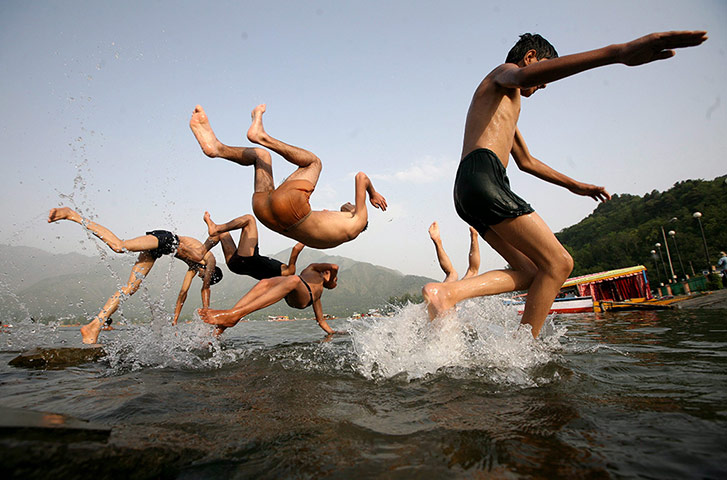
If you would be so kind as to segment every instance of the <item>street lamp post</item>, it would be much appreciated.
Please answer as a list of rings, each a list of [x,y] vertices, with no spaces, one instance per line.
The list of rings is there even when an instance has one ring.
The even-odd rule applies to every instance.
[[[668,235],[672,238],[676,250],[679,262],[682,272],[684,279],[688,279],[689,278],[686,272],[683,264],[678,246],[676,239],[676,232],[673,230],[669,230]]]
[[[662,225],[661,230],[664,242],[670,269],[671,274],[670,281],[668,282],[672,283],[672,281],[676,279],[676,274],[675,276],[674,271],[670,253],[667,241],[665,232],[663,227]]]
[[[664,270],[665,277],[668,279],[670,278],[666,269],[666,264],[665,264],[661,250],[661,243],[657,242],[654,246],[658,249],[659,256]],[[671,284],[671,281],[667,282]]]
[[[650,253],[654,262],[658,280],[660,285],[662,284],[660,273],[658,266],[658,258],[656,250],[651,249]]]
[[[693,215],[694,218],[697,219],[699,225],[702,238],[706,262],[707,262],[707,270],[711,272],[711,263],[707,245],[706,239],[701,221],[702,213],[697,211]]]

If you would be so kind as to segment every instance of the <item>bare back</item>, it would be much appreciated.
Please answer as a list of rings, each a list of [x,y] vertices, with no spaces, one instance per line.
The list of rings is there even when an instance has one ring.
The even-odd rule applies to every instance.
[[[207,253],[208,253],[204,245],[197,239],[191,237],[179,236],[179,245],[175,257],[186,262],[191,262],[199,264],[206,264],[205,258]]]
[[[474,150],[481,148],[487,148],[496,154],[506,168],[513,143],[520,111],[520,104],[521,96],[518,88],[507,88],[498,84],[495,79],[504,69],[517,68],[514,64],[503,64],[488,74],[476,89],[467,114],[461,159]]]

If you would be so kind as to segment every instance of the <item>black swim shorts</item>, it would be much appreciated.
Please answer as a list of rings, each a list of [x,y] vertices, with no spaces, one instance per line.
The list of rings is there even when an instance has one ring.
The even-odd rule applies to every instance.
[[[460,162],[457,172],[454,188],[454,198],[455,208],[459,216],[478,231],[483,236],[490,225],[495,225],[508,218],[513,218],[534,212],[533,208],[521,198],[511,191],[505,168],[495,153],[488,149],[477,149],[470,153]]]
[[[154,235],[158,240],[158,248],[149,251],[150,255],[155,259],[161,258],[161,256],[175,253],[179,245],[179,240],[178,236],[168,231],[162,230],[154,230],[146,233],[146,235]]]
[[[228,268],[234,273],[241,275],[247,275],[259,280],[281,276],[281,268],[284,263],[272,258],[259,255],[259,247],[256,245],[252,256],[245,257],[238,255],[236,251],[227,263]]]

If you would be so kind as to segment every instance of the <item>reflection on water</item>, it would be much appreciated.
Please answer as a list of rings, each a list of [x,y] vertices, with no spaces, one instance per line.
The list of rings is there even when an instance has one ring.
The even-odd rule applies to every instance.
[[[107,359],[58,371],[29,371],[6,366],[17,349],[9,338],[17,333],[2,334],[0,405],[69,415],[113,427],[111,439],[83,460],[99,469],[125,466],[129,458],[137,458],[137,477],[217,478],[222,477],[366,477],[425,478],[471,476],[480,470],[497,477],[579,478],[583,477],[724,478],[726,460],[721,444],[725,439],[727,333],[724,311],[678,311],[557,316],[539,341],[533,341],[527,329],[518,329],[518,318],[494,300],[464,304],[456,316],[439,325],[428,324],[421,306],[408,306],[392,318],[332,322],[337,330],[349,329],[350,334],[324,341],[315,322],[244,322],[215,340],[205,324],[137,326],[107,332]],[[57,329],[51,338],[39,331],[35,339],[76,346],[77,330]]]

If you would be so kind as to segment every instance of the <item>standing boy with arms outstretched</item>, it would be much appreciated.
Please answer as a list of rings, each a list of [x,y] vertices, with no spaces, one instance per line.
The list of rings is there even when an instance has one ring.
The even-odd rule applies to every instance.
[[[699,45],[707,39],[705,31],[682,31],[650,34],[630,42],[558,58],[556,51],[547,41],[538,35],[524,34],[509,53],[505,63],[488,74],[475,91],[467,116],[461,161],[457,173],[454,190],[455,207],[460,217],[476,229],[480,234],[511,266],[512,270],[495,270],[470,278],[448,283],[429,283],[422,289],[431,320],[465,299],[520,290],[529,290],[521,323],[531,325],[533,337],[537,337],[557,294],[573,268],[572,258],[532,207],[510,190],[505,168],[511,154],[520,169],[576,193],[603,201],[611,198],[603,187],[578,182],[552,169],[531,155],[517,126],[521,96],[528,97],[551,82],[597,67],[617,63],[634,66],[672,57],[675,53],[672,49]]]

